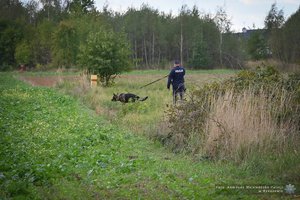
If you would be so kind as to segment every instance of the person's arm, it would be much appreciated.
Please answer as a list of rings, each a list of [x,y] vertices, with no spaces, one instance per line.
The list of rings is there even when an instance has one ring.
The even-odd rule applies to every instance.
[[[183,82],[184,82],[185,70],[183,67]]]
[[[174,73],[172,69],[170,73],[169,73],[167,85],[167,89],[170,89],[170,85],[173,79],[173,75]]]

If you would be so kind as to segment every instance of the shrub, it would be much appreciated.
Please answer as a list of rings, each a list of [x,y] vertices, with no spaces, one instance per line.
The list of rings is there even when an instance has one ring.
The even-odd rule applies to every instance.
[[[129,70],[130,66],[130,60],[129,56],[130,54],[129,45],[124,34],[118,34],[111,31],[106,31],[102,30],[95,33],[91,33],[88,37],[86,45],[81,46],[80,53],[80,64],[85,68],[87,68],[90,73],[94,73],[100,76],[100,81],[106,86],[110,84],[117,75],[124,71]]]
[[[18,64],[24,64],[26,65],[33,61],[33,57],[30,45],[26,42],[25,41],[21,42],[21,43],[17,45],[15,52],[15,58]]]
[[[291,149],[296,150],[299,146],[299,123],[300,117],[299,97],[300,86],[299,75],[296,74],[286,77],[281,74],[272,67],[259,68],[254,71],[242,71],[234,77],[220,83],[214,83],[206,85],[202,88],[191,93],[190,100],[185,103],[170,108],[168,112],[168,121],[170,132],[162,140],[168,145],[172,147],[174,151],[185,151],[194,154],[198,154],[216,159],[228,159],[239,161],[247,158],[254,153],[277,153],[282,154]]]

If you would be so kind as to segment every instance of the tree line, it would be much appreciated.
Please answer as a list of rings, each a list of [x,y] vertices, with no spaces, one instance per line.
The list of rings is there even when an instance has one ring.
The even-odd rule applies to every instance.
[[[180,59],[185,66],[195,69],[223,67],[238,68],[242,67],[245,61],[251,59],[263,59],[271,57],[284,62],[299,63],[300,36],[299,31],[300,14],[299,10],[285,21],[282,10],[278,10],[276,4],[272,5],[270,11],[265,20],[265,29],[257,30],[248,37],[231,32],[231,22],[225,10],[221,7],[214,15],[201,12],[196,6],[190,8],[185,5],[181,7],[179,14],[175,16],[170,13],[165,13],[144,4],[139,8],[130,8],[124,13],[115,12],[109,9],[109,5],[105,5],[101,11],[96,10],[93,0],[43,0],[39,1],[33,0],[23,3],[18,0],[0,0],[0,69],[4,70],[14,68],[22,64],[40,69],[54,67],[62,67],[66,68],[81,67],[85,65],[94,65],[88,59],[98,61],[109,68],[109,64],[117,65],[127,58],[126,67],[131,66],[137,69],[165,68],[175,59]],[[123,50],[112,55],[119,47]],[[89,45],[95,45],[93,49],[88,49]],[[88,50],[92,54],[85,54]],[[102,53],[105,58],[101,57]]]

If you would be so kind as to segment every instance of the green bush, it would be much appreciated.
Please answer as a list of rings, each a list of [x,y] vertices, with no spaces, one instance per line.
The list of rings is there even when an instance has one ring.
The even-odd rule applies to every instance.
[[[17,45],[15,52],[15,58],[18,64],[22,64],[26,65],[33,61],[33,56],[30,45],[26,42],[24,41]]]
[[[2,63],[4,64],[0,65],[0,71],[9,71],[13,69],[13,66],[6,63]]]
[[[106,87],[110,84],[117,75],[124,71],[128,71],[130,68],[130,51],[129,44],[124,34],[118,34],[111,31],[100,30],[99,32],[90,33],[87,40],[87,43],[80,48],[80,58],[79,62],[83,68],[87,68],[90,73],[96,74],[100,76],[100,80]]]

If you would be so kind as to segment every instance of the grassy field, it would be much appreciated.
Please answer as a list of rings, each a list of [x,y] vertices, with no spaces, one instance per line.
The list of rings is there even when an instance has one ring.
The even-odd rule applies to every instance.
[[[115,84],[111,87],[99,87],[90,89],[90,84],[85,76],[82,77],[74,82],[66,81],[59,85],[58,88],[65,93],[79,98],[93,109],[99,114],[107,117],[111,121],[115,121],[124,128],[127,128],[139,134],[145,134],[154,137],[158,123],[162,121],[167,108],[172,105],[172,91],[166,89],[167,78],[141,89],[141,87],[168,74],[168,71],[164,70],[151,70],[149,71],[134,71],[120,75],[115,80]],[[231,76],[237,72],[230,70],[204,70],[202,71],[189,71],[186,77],[186,81],[187,93],[186,98],[188,99],[189,91],[202,87],[206,83],[216,81],[220,81]],[[134,104],[128,104],[124,105],[119,102],[112,102],[111,100],[114,93],[126,93],[129,92],[139,95],[140,97],[149,96],[148,100],[144,102],[138,102]]]
[[[216,162],[200,159],[182,154],[173,154],[158,142],[150,140],[148,136],[152,137],[152,131],[157,131],[157,125],[163,118],[166,105],[171,103],[171,94],[166,90],[165,81],[150,86],[146,89],[139,89],[140,86],[160,77],[166,72],[150,75],[145,75],[133,72],[117,78],[115,87],[107,88],[98,87],[90,90],[87,81],[78,79],[75,83],[67,82],[60,84],[58,88],[63,94],[54,89],[42,87],[32,87],[14,79],[12,74],[0,73],[0,132],[1,136],[0,149],[1,154],[0,165],[0,199],[157,199],[287,199],[291,197],[281,193],[259,193],[258,189],[233,189],[234,186],[251,186],[272,185],[284,190],[284,186],[290,182],[271,173],[260,173],[259,164],[256,172],[244,164],[236,165],[226,161]],[[110,101],[113,92],[127,92],[133,92],[141,96],[150,96],[148,101],[124,105]],[[200,86],[205,82],[217,79],[218,75],[206,73],[199,73],[197,77],[187,76],[187,88]],[[197,83],[193,85],[189,82],[193,77]],[[219,73],[225,78],[231,75]]]

